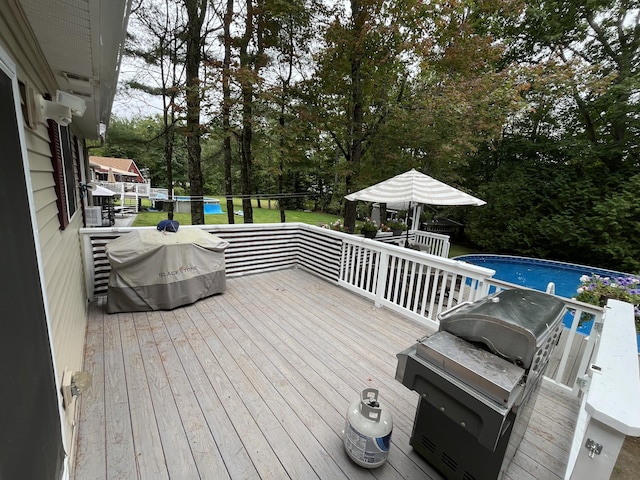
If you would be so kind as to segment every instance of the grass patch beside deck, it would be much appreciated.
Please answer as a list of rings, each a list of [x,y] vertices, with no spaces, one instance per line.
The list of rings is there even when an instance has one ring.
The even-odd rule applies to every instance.
[[[295,210],[285,210],[286,222],[298,222],[313,225],[317,225],[334,222],[342,217],[325,213]],[[254,223],[280,223],[280,213],[276,202],[271,202],[271,208],[265,207],[269,202],[261,201],[263,207],[257,208],[257,200],[252,200]],[[155,226],[162,220],[167,219],[167,212],[161,212],[143,211],[138,213],[133,223],[133,226]],[[205,215],[205,224],[212,225],[228,224],[227,212],[221,214],[209,215]],[[190,213],[174,213],[174,220],[178,221],[181,225],[191,225],[191,217]],[[234,211],[242,210],[242,203],[241,199],[234,199]],[[243,217],[239,215],[234,215],[235,223],[244,223]],[[222,208],[226,208],[226,204],[221,204]]]

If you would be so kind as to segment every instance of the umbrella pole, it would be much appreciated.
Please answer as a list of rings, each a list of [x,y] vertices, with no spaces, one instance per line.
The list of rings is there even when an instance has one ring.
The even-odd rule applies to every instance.
[[[409,203],[409,206],[406,212],[405,213],[405,223],[407,227],[406,232],[405,244],[405,248],[409,248],[409,229],[408,218],[408,214],[411,208],[411,200]]]

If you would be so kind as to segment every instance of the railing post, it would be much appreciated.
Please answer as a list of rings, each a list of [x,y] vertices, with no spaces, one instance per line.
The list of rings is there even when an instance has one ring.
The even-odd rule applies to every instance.
[[[640,379],[637,361],[637,349],[633,305],[616,300],[608,300],[606,308],[605,319],[598,347],[594,356],[589,362],[590,380],[588,390],[584,391],[581,407],[575,429],[565,475],[565,480],[581,480],[587,478],[597,480],[610,478],[612,472],[624,440],[626,436],[640,436]]]
[[[575,312],[573,320],[570,328],[568,331],[568,336],[558,369],[555,376],[555,380],[559,383],[562,383],[562,380],[572,346],[575,338],[576,338],[577,328],[579,323],[579,319],[582,312],[578,308]]]
[[[85,286],[86,290],[85,294],[89,302],[95,300],[94,287],[95,268],[92,247],[92,244],[90,235],[80,233],[83,249],[83,262],[85,273]]]
[[[449,257],[450,247],[450,241],[447,239],[442,242],[442,251],[440,252],[440,256],[447,258]]]
[[[380,307],[382,305],[382,301],[384,297],[384,292],[388,281],[389,271],[389,255],[387,251],[383,250],[380,255],[380,259],[377,278],[377,282],[375,290],[375,297],[374,301],[376,306]]]
[[[586,347],[581,359],[577,373],[577,377],[572,387],[572,392],[577,396],[581,387],[580,384],[581,375],[586,375],[588,365],[591,360],[597,353],[597,348],[603,327],[604,315],[600,314],[595,317],[591,332],[587,341]],[[561,378],[557,378],[556,381],[561,381]],[[575,315],[578,315],[579,310],[577,310]]]

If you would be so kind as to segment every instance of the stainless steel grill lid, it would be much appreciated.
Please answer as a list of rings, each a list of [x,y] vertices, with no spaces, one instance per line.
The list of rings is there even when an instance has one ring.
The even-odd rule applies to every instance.
[[[565,311],[565,305],[563,301],[549,294],[527,289],[513,289],[503,291],[475,302],[462,304],[439,315],[440,331],[445,331],[471,342],[478,342],[483,344],[493,352],[525,368],[529,368],[538,347],[550,335]]]

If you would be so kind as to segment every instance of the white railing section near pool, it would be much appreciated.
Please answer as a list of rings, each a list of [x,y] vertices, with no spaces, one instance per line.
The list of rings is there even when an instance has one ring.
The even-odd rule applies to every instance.
[[[138,213],[138,203],[141,198],[149,198],[151,187],[149,183],[125,182],[113,182],[97,181],[96,183],[101,186],[110,190],[120,198],[120,205],[116,208],[116,212],[123,213]],[[127,205],[127,200],[134,203]]]
[[[121,196],[128,194],[134,195],[142,197],[149,197],[150,188],[150,184],[146,183],[130,182],[113,182],[97,181],[96,183],[103,187],[108,189]]]
[[[640,436],[640,375],[637,358],[637,347],[633,305],[616,300],[609,300],[606,305],[602,329],[594,332],[590,335],[597,338],[597,346],[589,360],[587,373],[581,386],[582,396],[581,406],[575,429],[565,476],[565,480],[580,480],[585,479],[602,480],[609,479],[626,436]]]
[[[167,200],[168,198],[168,190],[167,188],[155,187],[151,187],[149,190],[149,198],[152,200]]]
[[[360,237],[346,235],[343,239],[339,279],[338,283],[346,288],[373,300],[377,306],[384,306],[434,328],[438,326],[437,315],[443,311],[465,301],[473,301],[486,295],[487,289],[486,279],[495,274],[492,270],[402,247]]]

